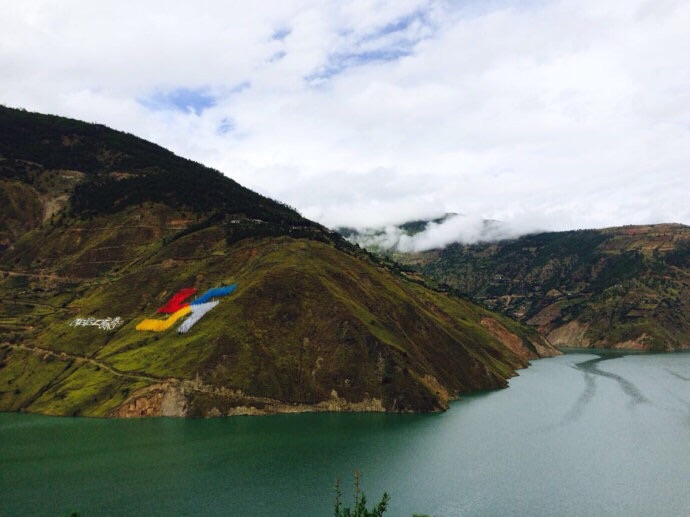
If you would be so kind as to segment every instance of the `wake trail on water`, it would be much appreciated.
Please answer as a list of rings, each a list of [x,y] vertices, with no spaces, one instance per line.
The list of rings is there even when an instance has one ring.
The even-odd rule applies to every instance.
[[[564,416],[561,422],[561,425],[566,425],[579,419],[582,415],[586,407],[594,397],[596,393],[596,382],[594,376],[589,373],[585,373],[585,381],[586,385],[584,390],[568,412]]]
[[[635,405],[645,403],[651,403],[633,383],[619,375],[601,370],[597,366],[599,362],[610,360],[617,359],[623,356],[601,356],[601,357],[575,364],[576,368],[588,373],[612,379],[617,382],[625,394],[629,396],[631,400],[631,405]]]
[[[594,359],[590,359],[580,363],[576,363],[570,366],[583,373],[585,382],[585,388],[578,398],[562,418],[558,424],[546,426],[545,431],[556,427],[565,426],[573,423],[581,418],[585,410],[594,398],[597,390],[596,376],[613,379],[618,383],[622,390],[630,399],[630,406],[635,406],[639,404],[651,404],[651,401],[641,392],[637,386],[622,376],[599,369],[597,365],[603,361],[616,359],[624,356],[600,356]]]
[[[669,368],[664,368],[664,370],[665,370],[672,375],[682,380],[687,382],[690,381],[690,377],[686,377],[674,371]]]

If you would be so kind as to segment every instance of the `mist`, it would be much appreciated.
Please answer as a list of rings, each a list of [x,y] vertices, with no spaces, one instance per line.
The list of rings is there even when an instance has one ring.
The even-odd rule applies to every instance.
[[[458,214],[445,214],[445,219],[438,222],[430,221],[426,223],[423,230],[416,233],[409,232],[400,227],[406,223],[373,228],[357,228],[357,233],[349,237],[352,241],[365,248],[386,251],[397,251],[409,253],[425,251],[442,248],[454,243],[471,244],[517,238],[524,235],[544,230],[534,221],[527,220],[521,221],[518,225],[505,222],[484,219],[483,217]]]

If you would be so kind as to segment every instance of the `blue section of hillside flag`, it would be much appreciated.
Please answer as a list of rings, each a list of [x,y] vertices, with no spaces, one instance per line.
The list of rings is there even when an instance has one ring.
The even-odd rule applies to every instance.
[[[232,285],[221,287],[216,288],[212,288],[208,290],[200,297],[191,302],[191,305],[196,305],[208,302],[214,298],[224,297],[229,295],[237,288],[237,284],[232,284]]]

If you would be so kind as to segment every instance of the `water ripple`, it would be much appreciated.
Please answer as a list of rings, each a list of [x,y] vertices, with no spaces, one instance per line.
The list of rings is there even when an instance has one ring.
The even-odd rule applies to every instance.
[[[664,368],[664,370],[665,370],[672,375],[684,381],[690,381],[690,377],[686,377],[674,371],[669,368]]]

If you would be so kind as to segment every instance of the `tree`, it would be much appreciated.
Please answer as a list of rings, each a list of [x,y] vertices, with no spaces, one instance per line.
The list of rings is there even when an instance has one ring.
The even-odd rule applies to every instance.
[[[334,509],[334,517],[381,517],[387,509],[388,503],[390,498],[388,493],[384,492],[380,502],[370,510],[366,509],[367,501],[366,495],[362,491],[360,487],[360,475],[358,470],[355,470],[354,477],[354,486],[355,490],[354,497],[354,506],[352,509],[348,507],[343,508],[341,500],[342,496],[339,479],[336,480],[335,488],[336,492],[336,499]]]

